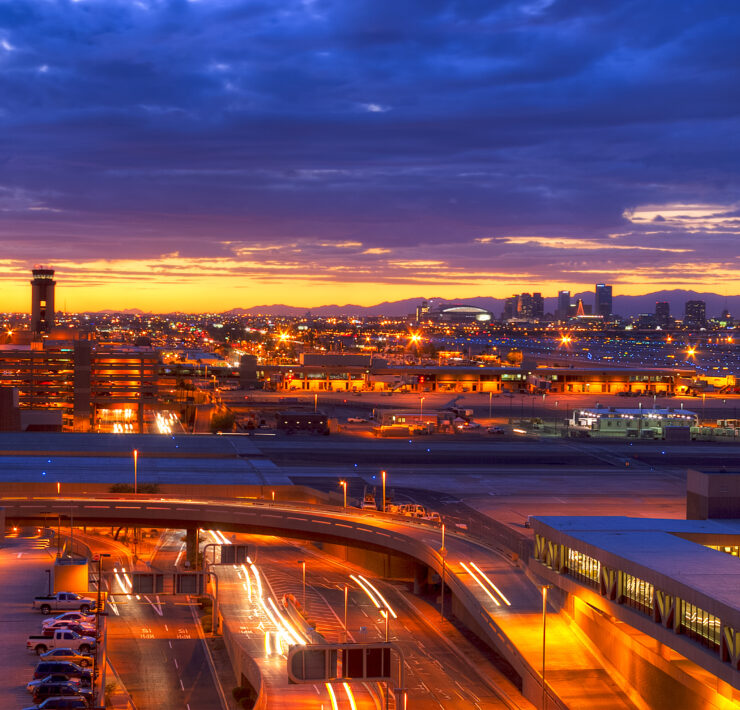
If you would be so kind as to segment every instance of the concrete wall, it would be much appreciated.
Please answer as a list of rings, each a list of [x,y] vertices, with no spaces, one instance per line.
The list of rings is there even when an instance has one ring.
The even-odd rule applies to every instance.
[[[740,518],[740,472],[706,472],[689,469],[687,473],[687,519],[730,518]]]
[[[282,485],[278,486],[227,484],[158,484],[159,492],[165,495],[173,495],[198,498],[207,497],[231,499],[245,498],[271,500],[273,490],[275,494],[275,501],[295,501],[319,504],[342,505],[342,493],[325,493],[306,486]],[[37,482],[0,482],[0,492],[6,496],[44,496],[57,495],[57,485],[55,481]],[[63,496],[110,494],[111,483],[68,483],[64,482],[60,491]],[[142,494],[142,499],[146,498],[147,494]]]
[[[315,542],[316,547],[326,554],[332,555],[340,559],[362,567],[379,576],[387,578],[406,580],[414,580],[415,578],[417,564],[413,558],[360,548],[326,542]]]
[[[718,680],[717,693],[685,673],[679,671],[664,658],[660,643],[652,643],[653,648],[648,648],[624,630],[625,626],[617,624],[610,618],[576,597],[571,596],[572,618],[577,625],[593,643],[600,653],[617,671],[640,697],[647,708],[670,708],[674,710],[707,710],[716,708],[726,710],[736,706],[734,702],[740,703],[740,691],[733,692],[730,686]]]

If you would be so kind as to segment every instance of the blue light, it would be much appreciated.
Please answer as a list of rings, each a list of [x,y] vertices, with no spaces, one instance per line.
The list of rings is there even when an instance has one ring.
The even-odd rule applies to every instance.
[[[45,476],[46,474],[45,470],[44,472],[43,470],[42,475]]]

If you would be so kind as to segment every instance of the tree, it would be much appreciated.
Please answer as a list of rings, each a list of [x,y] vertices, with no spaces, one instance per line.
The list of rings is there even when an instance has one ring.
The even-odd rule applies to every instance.
[[[233,430],[235,419],[234,414],[228,411],[226,412],[213,413],[211,420],[211,431],[213,432],[224,431],[229,432]]]

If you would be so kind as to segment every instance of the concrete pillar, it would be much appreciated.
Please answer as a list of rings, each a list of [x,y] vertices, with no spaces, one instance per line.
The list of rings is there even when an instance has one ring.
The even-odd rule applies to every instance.
[[[188,528],[186,531],[186,558],[189,563],[190,569],[194,570],[198,568],[199,555],[198,554],[198,528]]]
[[[420,595],[426,593],[426,591],[428,580],[428,568],[424,565],[420,563],[415,563],[414,568],[414,586],[413,591],[415,595]]]

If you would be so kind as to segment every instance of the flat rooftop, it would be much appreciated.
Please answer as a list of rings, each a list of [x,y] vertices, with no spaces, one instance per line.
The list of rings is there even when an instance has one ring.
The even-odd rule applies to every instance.
[[[566,538],[574,547],[607,565],[649,581],[665,591],[675,594],[720,617],[724,621],[728,620],[727,608],[734,612],[733,616],[740,622],[740,558],[708,548],[705,544],[740,544],[740,519],[708,520],[691,520],[636,518],[617,516],[598,517],[584,516],[535,517],[533,525],[535,531],[547,537],[549,531],[555,531]],[[698,542],[691,541],[690,536],[702,541]]]

